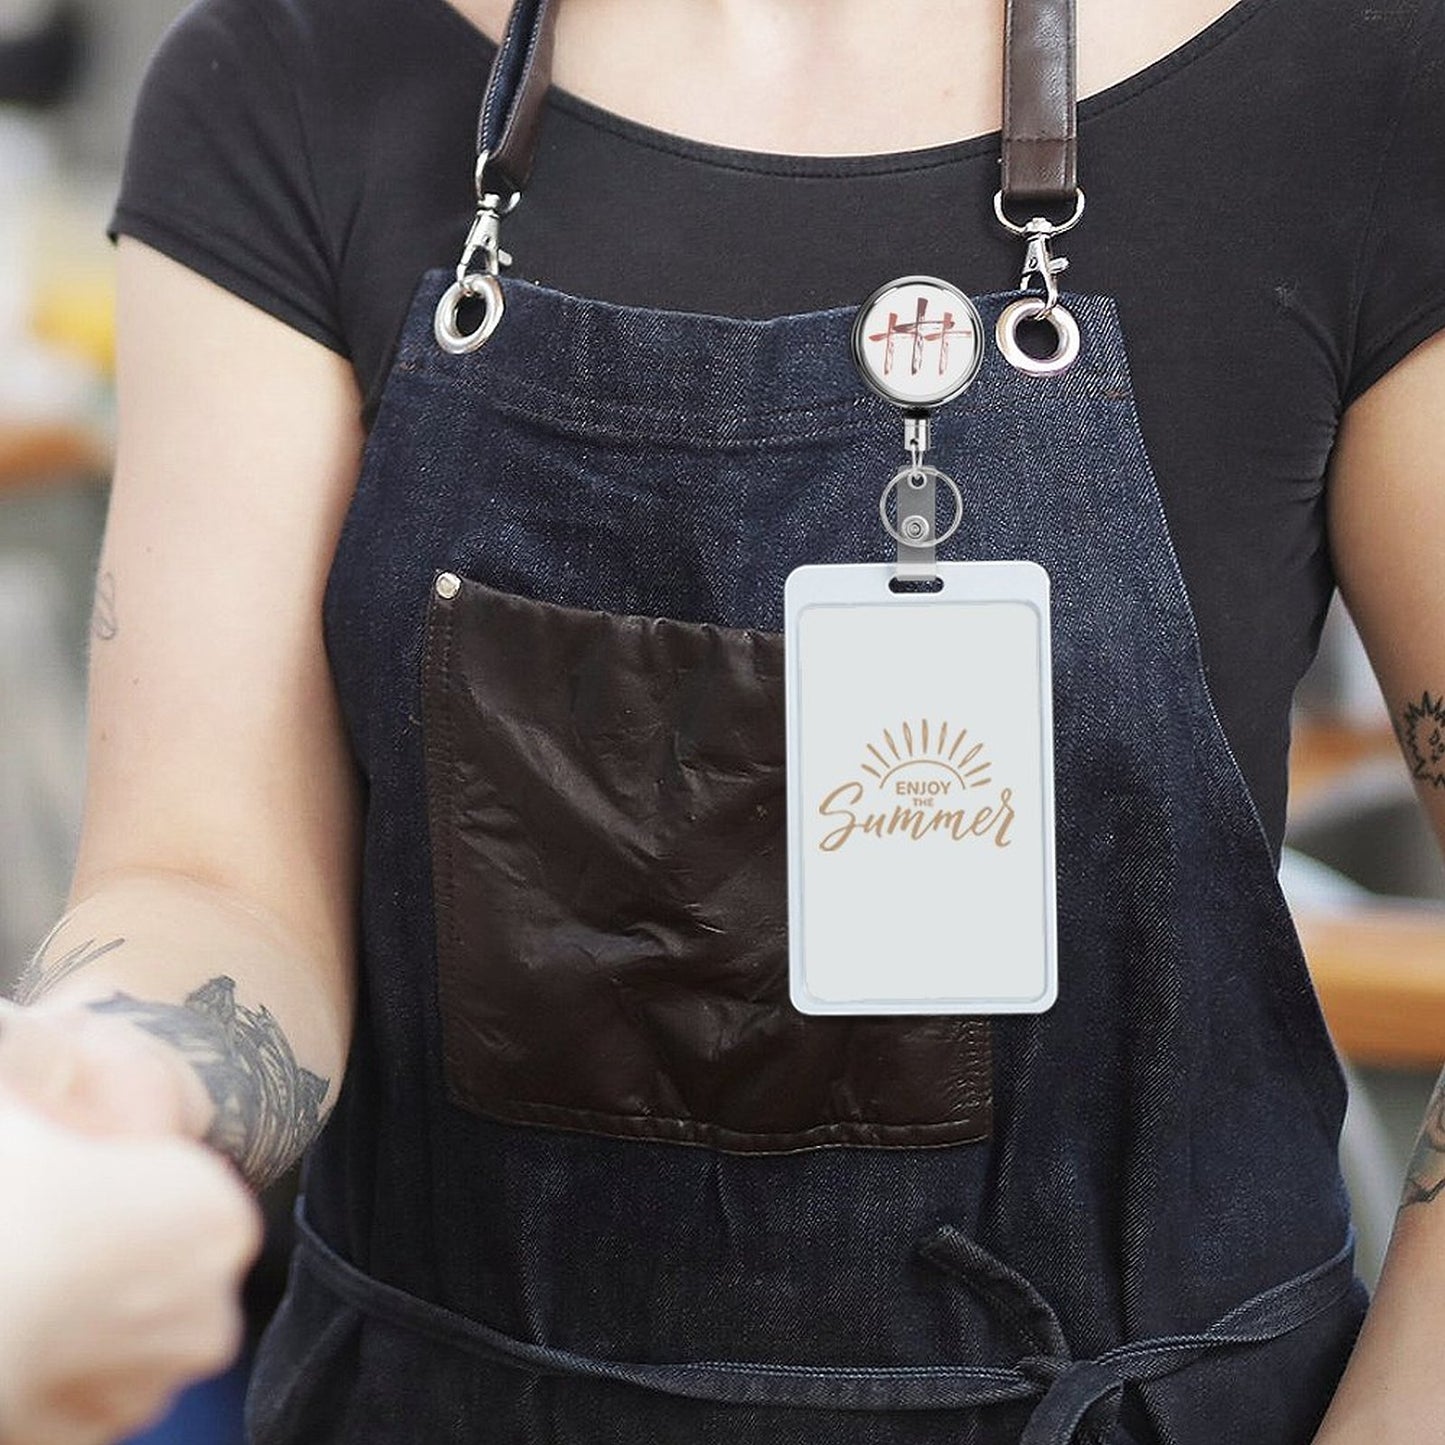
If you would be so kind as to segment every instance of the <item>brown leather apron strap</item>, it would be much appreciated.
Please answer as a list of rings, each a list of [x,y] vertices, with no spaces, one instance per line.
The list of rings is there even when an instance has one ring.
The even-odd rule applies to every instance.
[[[1004,205],[1010,214],[1027,214],[1052,204],[1073,206],[1077,189],[1075,0],[1008,0],[1005,31],[1002,187]]]
[[[544,97],[550,85],[557,0],[516,0],[492,65],[478,120],[478,151],[477,186],[479,198],[486,190],[506,196],[520,194],[529,178],[537,142],[537,134]]]

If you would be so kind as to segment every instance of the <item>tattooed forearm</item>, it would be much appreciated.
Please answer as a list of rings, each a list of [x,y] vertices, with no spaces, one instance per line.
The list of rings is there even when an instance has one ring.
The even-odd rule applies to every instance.
[[[277,1021],[265,1008],[251,1009],[236,1002],[234,980],[222,975],[196,990],[180,1005],[141,1000],[122,993],[89,1006],[96,1011],[124,1018],[175,1047],[195,1070],[215,1105],[215,1116],[205,1141],[233,1160],[252,1185],[260,1189],[280,1175],[298,1157],[319,1129],[329,1081],[301,1067]]]
[[[94,638],[101,641],[111,640],[117,635],[116,592],[114,574],[107,571],[100,576],[97,584],[91,624],[91,633]]]
[[[1408,1169],[1402,1207],[1431,1202],[1445,1191],[1445,1073],[1441,1074],[1427,1108],[1417,1144]]]
[[[142,1000],[120,992],[88,1008],[124,1018],[174,1046],[196,1072],[216,1108],[206,1141],[232,1159],[258,1189],[285,1171],[318,1131],[329,1081],[301,1067],[274,1017],[265,1008],[253,1009],[237,1004],[233,978],[214,978],[178,1005]],[[55,943],[64,925],[65,919],[50,932],[24,969],[13,992],[17,1003],[34,1003],[67,978],[126,945],[125,937],[68,939],[63,950]]]
[[[15,1001],[24,1004],[34,1003],[46,992],[81,969],[123,946],[126,940],[121,936],[103,940],[87,939],[74,945],[54,957],[49,956],[51,945],[61,925],[57,925],[29,961],[19,977],[13,993]]]
[[[1445,692],[1433,696],[1426,690],[1419,703],[1407,702],[1395,723],[1401,744],[1415,780],[1438,787],[1445,787]]]

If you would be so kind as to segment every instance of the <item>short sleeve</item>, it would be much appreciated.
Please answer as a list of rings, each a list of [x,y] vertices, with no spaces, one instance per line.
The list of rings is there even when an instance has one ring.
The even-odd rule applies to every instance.
[[[350,355],[338,314],[333,248],[314,186],[295,76],[305,70],[305,56],[289,55],[265,13],[272,0],[194,0],[168,30],[147,68],[134,113],[119,192],[106,232],[114,240],[121,232],[141,240],[341,354]]]
[[[1445,326],[1445,0],[1432,0],[1431,12],[1418,32],[1413,65],[1401,95],[1395,126],[1380,165],[1369,228],[1363,244],[1358,275],[1355,338],[1345,397],[1348,403],[1371,386],[1416,346]]]

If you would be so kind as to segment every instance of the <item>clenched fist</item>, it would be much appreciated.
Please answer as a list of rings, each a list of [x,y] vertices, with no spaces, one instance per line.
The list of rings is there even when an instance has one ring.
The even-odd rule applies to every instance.
[[[159,1415],[179,1388],[228,1364],[242,1337],[238,1285],[261,1240],[259,1212],[232,1170],[204,1147],[175,1137],[83,1135],[56,1123],[0,1086],[0,1445],[102,1445],[130,1434]]]
[[[80,1004],[41,1004],[23,1008],[0,1000],[0,1088],[56,1123],[92,1134],[204,1136],[212,1105],[195,1073],[176,1052],[123,1018],[107,1017]]]

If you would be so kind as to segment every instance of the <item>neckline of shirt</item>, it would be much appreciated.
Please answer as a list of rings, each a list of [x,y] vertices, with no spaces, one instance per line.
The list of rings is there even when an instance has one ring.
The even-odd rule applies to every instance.
[[[997,157],[1002,138],[999,129],[938,145],[892,153],[820,155],[762,152],[730,147],[657,129],[597,105],[554,85],[547,94],[546,105],[593,129],[602,131],[644,148],[658,151],[714,168],[794,178],[834,179],[925,170],[983,156]],[[1204,28],[1137,72],[1081,99],[1077,108],[1080,125],[1108,112],[1178,74],[1233,35],[1275,0],[1235,0],[1234,4]],[[451,19],[490,63],[496,43],[449,0],[422,0]]]

